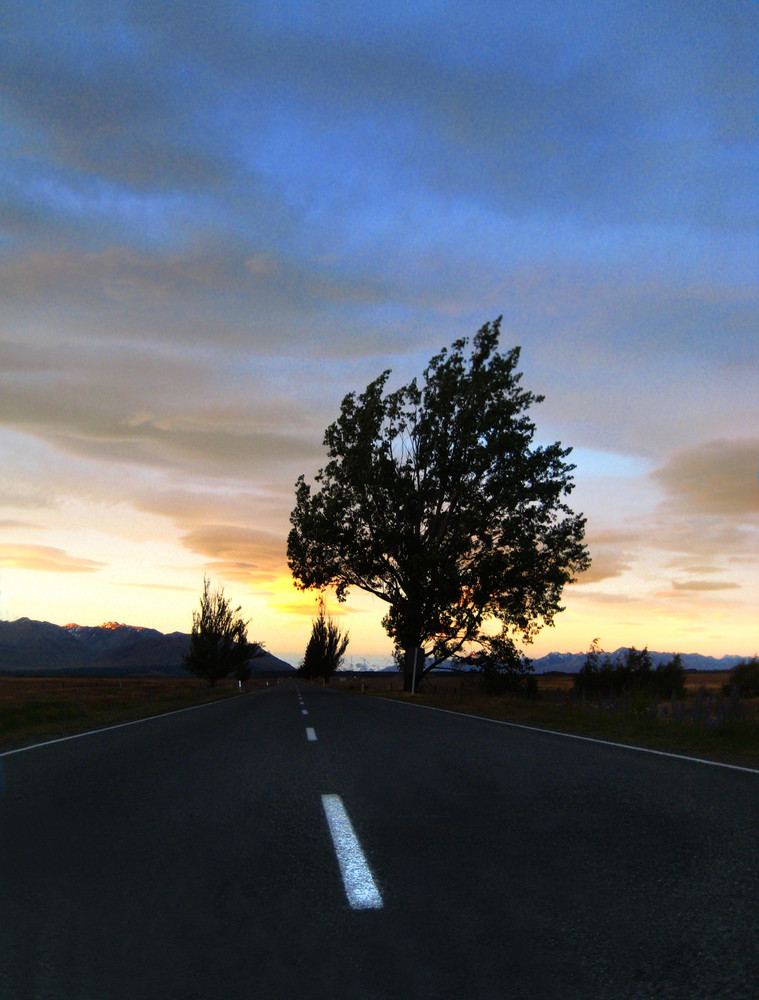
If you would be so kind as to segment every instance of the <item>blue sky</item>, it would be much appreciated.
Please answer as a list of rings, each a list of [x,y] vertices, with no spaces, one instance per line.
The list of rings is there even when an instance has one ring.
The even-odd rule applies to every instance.
[[[759,5],[749,2],[384,3],[371,9],[357,2],[185,3],[1,3],[0,8],[0,421],[0,614],[91,624],[112,618],[168,629],[188,629],[204,571],[221,580],[253,618],[252,630],[280,655],[301,656],[315,602],[291,590],[284,555],[295,478],[324,464],[321,436],[343,397],[389,367],[398,383],[416,375],[440,348],[502,313],[503,348],[521,344],[525,386],[547,397],[534,414],[540,437],[575,447],[575,507],[586,513],[593,568],[566,592],[567,611],[536,642],[532,652],[627,644],[713,653],[752,653],[756,647],[759,436],[757,305],[757,57]],[[378,624],[384,609],[355,593],[344,610],[356,657],[384,657],[390,646]]]

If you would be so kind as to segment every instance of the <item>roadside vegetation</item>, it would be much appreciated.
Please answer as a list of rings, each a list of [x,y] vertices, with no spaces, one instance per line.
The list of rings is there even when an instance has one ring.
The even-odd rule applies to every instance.
[[[401,675],[380,674],[375,677],[337,675],[339,688],[530,726],[602,739],[759,768],[759,697],[742,697],[730,674],[723,672],[682,672],[683,692],[676,690],[664,699],[652,688],[589,694],[576,684],[577,675],[530,675],[522,691],[502,690],[495,694],[487,688],[491,678],[464,672],[450,675],[430,675],[415,697],[403,691]]]
[[[203,591],[200,600],[200,610],[193,612],[193,622],[188,653],[183,658],[184,668],[190,673],[207,681],[212,687],[220,680],[232,674],[238,681],[247,680],[251,674],[249,661],[264,652],[263,643],[248,641],[247,630],[250,623],[241,617],[241,606],[233,608],[220,583],[212,590],[210,580],[204,576]]]
[[[118,678],[61,676],[35,677],[0,676],[0,751],[160,714],[233,696],[241,692],[244,682],[246,691],[268,684],[265,679],[251,679],[250,661],[264,654],[264,643],[249,641],[247,634],[249,624],[225,596],[223,586],[212,587],[210,580],[204,577],[199,611],[194,611],[189,650],[183,659],[183,667],[193,678],[143,676]]]
[[[333,618],[327,615],[324,597],[319,598],[319,613],[312,621],[312,631],[304,655],[297,672],[300,677],[307,679],[321,678],[328,682],[330,678],[339,667],[349,644],[349,634],[347,630],[343,630]]]
[[[730,680],[723,687],[723,691],[726,695],[731,693],[733,686],[737,688],[740,695],[744,698],[759,698],[759,659],[756,655],[750,659],[737,664],[731,674]]]
[[[204,680],[189,678],[38,678],[0,677],[0,750],[55,738],[235,696],[240,690],[237,680],[221,680],[213,688]],[[257,679],[245,683],[245,690],[265,686],[266,681]]]
[[[682,695],[677,690],[665,699],[651,691],[613,692],[590,695],[577,687],[577,675],[530,674],[523,690],[490,691],[484,677],[474,673],[428,676],[422,689],[414,696],[404,691],[402,674],[355,674],[338,672],[332,676],[332,686],[345,691],[361,692],[536,727],[638,745],[759,768],[759,694],[743,694],[734,679],[752,675],[743,668],[748,664],[759,670],[756,658],[737,666],[733,672],[684,672]],[[211,688],[205,680],[185,678],[34,678],[0,677],[0,751],[235,696],[241,692],[237,680],[224,678]],[[244,683],[245,692],[279,681],[256,678]]]

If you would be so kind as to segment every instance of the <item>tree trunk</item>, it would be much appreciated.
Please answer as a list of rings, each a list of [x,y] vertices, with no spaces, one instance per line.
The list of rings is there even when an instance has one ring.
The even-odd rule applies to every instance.
[[[403,688],[404,692],[412,692],[420,683],[425,662],[424,650],[419,647],[413,647],[405,651],[404,668],[404,681]],[[414,668],[416,662],[416,673],[414,682]]]

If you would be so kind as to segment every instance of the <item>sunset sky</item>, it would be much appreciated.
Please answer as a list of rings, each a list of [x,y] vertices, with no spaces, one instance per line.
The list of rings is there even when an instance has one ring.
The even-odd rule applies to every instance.
[[[419,375],[432,354],[502,313],[502,349],[521,344],[523,385],[546,398],[532,413],[541,441],[573,446],[576,486],[571,505],[586,514],[593,568],[565,592],[566,610],[528,651],[531,655],[635,644],[655,650],[750,655],[759,649],[758,3],[745,0],[434,2],[331,0],[29,3],[9,0],[0,9],[0,617],[97,624],[109,620],[188,632],[206,572],[252,618],[250,636],[293,663],[303,654],[316,597],[294,591],[284,555],[295,479],[324,465],[323,430],[338,414],[341,398],[391,367],[393,386]],[[354,591],[343,608],[354,661],[390,662],[381,603]]]

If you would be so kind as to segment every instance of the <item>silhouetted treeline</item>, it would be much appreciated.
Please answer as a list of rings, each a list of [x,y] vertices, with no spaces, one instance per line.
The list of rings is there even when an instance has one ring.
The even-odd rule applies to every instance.
[[[606,697],[623,694],[645,693],[668,699],[675,695],[681,699],[685,693],[685,673],[680,654],[675,654],[670,661],[662,662],[654,670],[648,649],[638,650],[634,647],[613,657],[593,645],[588,653],[584,665],[575,677],[574,690],[588,696]]]

